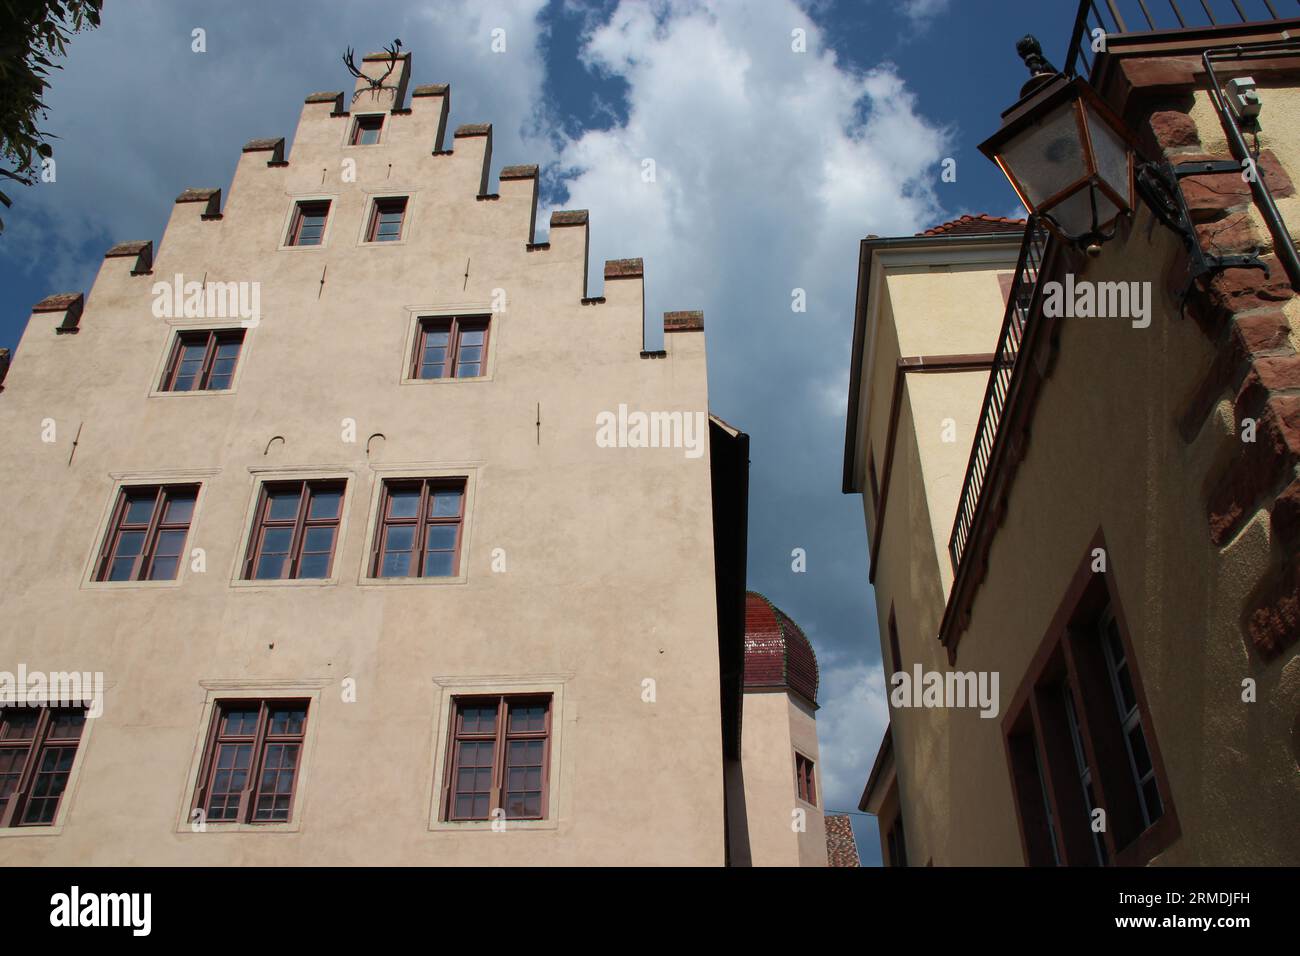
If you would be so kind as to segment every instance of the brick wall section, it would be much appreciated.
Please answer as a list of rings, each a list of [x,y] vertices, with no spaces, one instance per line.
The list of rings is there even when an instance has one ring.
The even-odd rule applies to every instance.
[[[666,333],[675,332],[703,331],[704,325],[704,319],[703,312],[698,310],[665,312],[663,316],[663,328]]]
[[[838,815],[826,814],[825,819],[828,859],[829,867],[860,867],[861,864],[851,824],[851,818],[847,815]]]
[[[630,259],[606,260],[604,268],[604,277],[608,279],[631,278],[643,277],[644,271],[642,258],[631,258]]]
[[[1260,509],[1267,509],[1282,558],[1270,577],[1261,583],[1241,622],[1247,638],[1263,660],[1273,660],[1300,638],[1300,358],[1291,344],[1290,325],[1282,307],[1295,296],[1284,269],[1275,256],[1264,255],[1269,271],[1234,268],[1216,274],[1202,293],[1189,296],[1187,310],[1218,349],[1218,357],[1181,416],[1180,431],[1187,441],[1193,440],[1226,391],[1232,398],[1238,440],[1246,418],[1255,420],[1255,442],[1239,441],[1222,473],[1212,476],[1207,503],[1208,536],[1216,546],[1224,546]],[[1271,237],[1257,229],[1251,218],[1253,199],[1249,183],[1236,174],[1185,177],[1181,184],[1203,248],[1212,255],[1271,250]],[[1234,156],[1206,154],[1190,114],[1190,97],[1178,100],[1179,108],[1157,108],[1148,115],[1152,143],[1172,163],[1233,160]],[[1266,148],[1256,164],[1260,175],[1276,199],[1295,194],[1295,186],[1276,155]]]

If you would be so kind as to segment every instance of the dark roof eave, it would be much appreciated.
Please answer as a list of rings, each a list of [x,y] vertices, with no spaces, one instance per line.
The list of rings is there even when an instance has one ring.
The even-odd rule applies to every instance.
[[[870,812],[867,810],[870,796],[875,787],[887,757],[892,754],[892,723],[888,723],[886,727],[867,782],[859,802],[858,809],[863,812]]]

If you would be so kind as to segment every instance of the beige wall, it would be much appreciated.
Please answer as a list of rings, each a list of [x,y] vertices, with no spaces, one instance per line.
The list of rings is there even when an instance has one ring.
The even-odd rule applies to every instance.
[[[745,692],[742,740],[742,762],[744,773],[745,810],[749,827],[749,849],[753,866],[827,866],[827,856],[821,769],[814,712],[794,692],[779,690]],[[796,750],[814,761],[818,797],[815,805],[798,798],[795,765]],[[796,810],[802,810],[803,830],[798,830],[794,825]]]
[[[349,124],[326,103],[305,105],[287,167],[267,167],[268,152],[241,153],[222,220],[200,221],[201,203],[177,204],[150,276],[130,276],[131,259],[105,259],[76,335],[55,336],[50,314],[32,316],[0,399],[0,483],[8,503],[8,547],[0,550],[0,669],[104,671],[105,707],[86,739],[56,830],[0,830],[0,854],[11,864],[722,864],[723,794],[708,446],[697,460],[676,449],[600,449],[594,442],[596,414],[617,409],[707,411],[704,335],[668,334],[665,360],[642,360],[642,280],[607,281],[604,304],[582,305],[586,226],[553,229],[549,249],[527,250],[534,181],[503,181],[498,200],[478,200],[487,138],[456,138],[452,155],[434,155],[442,97],[418,96],[409,115],[387,115],[381,146],[343,147]],[[532,689],[557,694],[556,802],[546,828],[490,832],[430,828],[450,695]],[[249,693],[311,696],[306,754],[292,821],[279,832],[191,832],[185,824],[205,717],[214,698]],[[470,482],[460,581],[381,584],[364,577],[378,481],[397,474],[465,474]],[[177,328],[218,323],[153,318],[151,286],[179,272],[189,280],[261,282],[262,322],[246,334],[236,388],[226,393],[151,396]],[[245,584],[236,580],[259,479],[323,474],[347,479],[345,517],[331,581]],[[203,486],[186,545],[206,551],[206,570],[167,584],[94,586],[87,579],[119,483],[146,480],[199,480]],[[415,316],[433,310],[487,311],[498,288],[507,294],[507,310],[493,317],[488,376],[482,382],[403,382]],[[318,197],[333,200],[324,246],[280,249],[295,199]],[[366,246],[359,241],[373,195],[409,195],[404,241]],[[356,159],[356,182],[341,181],[343,159]],[[56,421],[57,441],[41,442],[42,420]],[[656,703],[642,701],[643,679],[656,680]],[[342,679],[356,681],[356,703],[343,702]],[[345,418],[356,421],[356,443],[341,441]],[[495,548],[505,549],[507,572],[492,572]],[[385,440],[366,456],[369,435]]]
[[[888,623],[891,606],[895,615],[903,670],[920,663],[925,671],[943,670],[947,661],[936,639],[952,574],[947,544],[989,372],[984,370],[933,373],[909,372],[904,378],[885,522],[878,556],[875,585],[882,659],[887,679],[891,668]],[[1014,267],[1019,238],[1013,235],[995,251],[984,251],[981,262],[939,268],[908,266],[883,271],[886,293],[882,298],[876,344],[902,342],[901,355],[979,354],[993,351],[1005,308],[997,275]],[[934,830],[943,831],[954,801],[963,797],[932,781],[949,779],[952,746],[940,730],[931,730],[933,712],[890,707],[908,859],[915,864],[933,856]],[[897,355],[876,362],[871,385],[871,423],[885,436]],[[954,419],[956,442],[944,441],[944,419]],[[876,460],[883,469],[884,451],[876,451]]]

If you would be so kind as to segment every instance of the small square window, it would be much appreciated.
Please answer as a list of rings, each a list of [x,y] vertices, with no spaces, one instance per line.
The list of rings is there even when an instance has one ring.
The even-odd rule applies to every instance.
[[[305,736],[308,701],[243,699],[217,702],[209,730],[192,809],[200,811],[207,823],[286,823],[290,821]]]
[[[400,241],[407,202],[407,197],[389,197],[375,200],[367,233],[366,242]]]
[[[349,145],[373,145],[379,142],[380,134],[383,124],[383,116],[379,114],[359,116],[355,120]]]
[[[104,582],[159,580],[174,580],[177,576],[198,492],[198,485],[171,485],[167,486],[134,486],[121,489],[100,554],[94,580]]]
[[[338,538],[345,488],[344,481],[330,481],[267,483],[261,490],[248,547],[243,576],[246,580],[329,579]]]
[[[512,820],[546,819],[551,737],[551,696],[515,696],[455,698],[453,702],[451,749],[443,783],[442,819],[453,821],[478,821],[494,819],[499,815]]]
[[[489,321],[487,316],[466,317],[432,317],[421,319],[416,344],[412,377],[420,379],[459,378],[480,378],[485,374]]]
[[[464,513],[465,479],[387,480],[382,491],[371,566],[371,578],[387,578],[454,577],[458,574]]]
[[[20,706],[0,710],[0,827],[54,826],[61,799],[66,789],[81,738],[86,716],[85,707]]]
[[[328,199],[321,201],[309,201],[297,203],[294,216],[286,242],[290,246],[316,246],[321,245],[330,206]]]
[[[188,332],[178,334],[159,389],[165,392],[214,391],[227,390],[231,387],[244,336],[243,329]]]
[[[797,791],[799,799],[810,804],[816,805],[816,790],[815,767],[813,761],[801,754],[796,752],[795,757]]]

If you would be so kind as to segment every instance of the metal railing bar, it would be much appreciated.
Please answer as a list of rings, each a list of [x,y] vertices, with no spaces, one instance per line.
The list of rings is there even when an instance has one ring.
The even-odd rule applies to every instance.
[[[1129,32],[1120,12],[1117,5],[1116,0],[1106,0],[1107,5],[1118,28],[1118,33],[1125,33]]]

